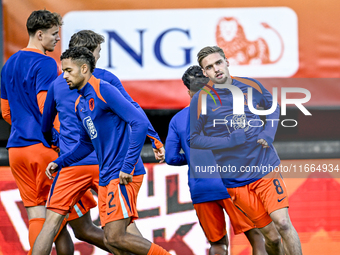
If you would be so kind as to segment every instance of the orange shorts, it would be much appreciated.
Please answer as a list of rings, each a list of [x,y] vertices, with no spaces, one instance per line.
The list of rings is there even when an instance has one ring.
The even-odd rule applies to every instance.
[[[60,214],[65,215],[70,212],[73,206],[75,206],[78,201],[83,201],[75,209],[78,207],[81,212],[81,208],[92,208],[96,206],[96,203],[93,199],[91,192],[86,195],[92,198],[82,198],[86,191],[91,188],[98,193],[99,179],[99,165],[84,165],[82,166],[73,166],[64,168],[57,172],[52,185],[51,188],[47,203],[46,208]]]
[[[85,192],[85,193],[81,198],[72,208],[69,214],[67,221],[71,221],[79,218],[86,214],[88,212],[93,208],[97,206],[97,202],[95,201],[92,193],[90,189]]]
[[[235,234],[243,233],[251,229],[255,228],[254,224],[237,208],[234,205],[231,199],[225,199],[195,204],[194,205],[200,224],[207,238],[211,242],[216,242],[223,238],[227,233],[226,228],[226,224],[224,214],[224,210],[226,211],[230,219]]]
[[[271,221],[270,214],[274,211],[279,209],[284,208],[289,206],[288,201],[288,195],[284,181],[279,173],[272,172],[268,174],[263,178],[257,181],[241,187],[231,188],[227,189],[235,205],[247,215],[249,219],[251,219],[258,228],[266,227]]]
[[[99,211],[102,228],[108,223],[114,221],[131,217],[131,223],[138,218],[138,215],[136,206],[137,196],[143,180],[144,175],[139,175],[137,176],[133,176],[133,181],[126,185],[119,184],[119,178],[110,181],[110,183],[106,186],[99,186],[98,202],[99,206]]]
[[[9,148],[9,159],[11,170],[19,190],[23,202],[25,207],[29,207],[41,205],[45,205],[49,192],[52,181],[46,176],[45,171],[48,164],[56,159],[58,155],[53,149],[45,147],[41,142],[30,146],[22,147],[15,147]]]

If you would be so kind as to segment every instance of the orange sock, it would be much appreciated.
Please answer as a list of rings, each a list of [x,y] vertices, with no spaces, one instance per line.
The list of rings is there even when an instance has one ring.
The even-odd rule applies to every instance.
[[[29,221],[29,243],[31,248],[28,254],[29,255],[31,255],[33,246],[34,246],[34,243],[42,228],[45,221],[45,218],[34,218],[30,220]]]
[[[149,251],[147,255],[171,255],[171,254],[161,247],[153,243],[152,243]]]

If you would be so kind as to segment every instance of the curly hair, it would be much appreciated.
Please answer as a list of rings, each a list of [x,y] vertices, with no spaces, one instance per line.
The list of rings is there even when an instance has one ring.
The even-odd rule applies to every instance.
[[[195,92],[196,92],[206,85],[209,81],[209,78],[205,77],[203,73],[201,67],[197,65],[192,65],[194,66],[190,66],[185,72],[182,77],[182,80],[184,84],[190,91]]]
[[[29,36],[33,36],[39,30],[46,30],[51,28],[54,26],[62,26],[63,22],[62,21],[62,17],[57,13],[51,13],[50,11],[46,10],[36,10],[38,11],[33,11],[27,20],[26,26]]]
[[[85,47],[73,47],[75,48],[71,48],[62,53],[60,60],[66,59],[70,59],[69,58],[81,65],[85,63],[86,64],[90,67],[90,72],[93,73],[95,66],[95,58],[90,50]]]

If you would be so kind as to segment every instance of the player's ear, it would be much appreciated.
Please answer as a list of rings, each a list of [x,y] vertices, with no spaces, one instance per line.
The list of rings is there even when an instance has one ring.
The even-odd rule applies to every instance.
[[[37,39],[41,41],[43,36],[43,31],[42,30],[38,30],[36,33],[36,37],[39,38]]]
[[[204,76],[208,77],[208,76],[203,68],[201,68],[202,71]]]
[[[229,67],[229,62],[227,58],[225,58],[225,60],[227,63],[227,67]]]
[[[89,69],[88,65],[84,63],[81,67],[81,70],[82,74],[86,74],[89,70]]]

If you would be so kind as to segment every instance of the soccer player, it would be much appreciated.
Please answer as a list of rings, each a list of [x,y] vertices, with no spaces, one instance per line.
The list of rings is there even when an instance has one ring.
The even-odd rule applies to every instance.
[[[137,235],[129,234],[126,230],[128,225],[138,218],[136,206],[136,200],[145,171],[140,155],[147,131],[149,122],[146,117],[118,92],[117,88],[102,80],[96,79],[92,74],[95,67],[95,59],[93,55],[86,47],[75,47],[64,52],[61,57],[65,80],[71,89],[77,89],[80,95],[76,101],[75,111],[79,120],[78,125],[80,133],[79,141],[74,148],[49,164],[46,170],[47,175],[52,178],[51,174],[60,168],[68,166],[82,159],[95,150],[99,163],[99,189],[98,198],[101,223],[104,228],[104,242],[111,252],[129,251],[135,254],[170,254],[162,248]],[[49,254],[44,252],[38,254]]]
[[[231,77],[228,68],[229,64],[221,48],[214,46],[202,48],[198,54],[198,62],[203,72],[214,84],[194,96],[190,105],[190,144],[192,148],[199,148],[212,149],[216,162],[220,166],[229,166],[229,170],[221,173],[222,179],[235,205],[243,211],[254,223],[260,230],[265,237],[267,254],[285,254],[295,255],[302,254],[299,237],[290,220],[288,212],[288,196],[284,182],[280,174],[272,170],[280,165],[280,160],[272,144],[277,128],[277,122],[271,121],[279,119],[279,105],[273,105],[271,94],[256,80],[249,78]],[[220,146],[236,132],[243,144],[219,151]],[[258,105],[266,110],[271,110],[266,117],[268,123],[262,127],[262,121],[257,114],[253,113]],[[244,108],[244,114],[234,114],[233,110],[241,103]],[[216,101],[216,96],[221,101],[219,106]],[[248,170],[261,168],[258,170]],[[283,248],[281,243],[282,236]]]
[[[196,150],[190,159],[190,149],[187,142],[189,130],[189,107],[186,107],[175,115],[170,122],[168,134],[165,145],[166,153],[165,162],[170,165],[189,165],[188,176],[188,181],[191,197],[201,226],[205,234],[211,245],[209,254],[213,255],[217,254],[221,255],[228,254],[228,240],[223,208],[226,211],[230,218],[235,234],[245,233],[253,248],[253,255],[266,254],[263,236],[250,220],[238,209],[234,206],[218,172],[205,174],[195,172],[196,167],[205,166],[216,166],[211,150]],[[209,82],[209,78],[204,76],[199,66],[190,66],[183,75],[182,80],[188,90],[191,99],[197,91],[199,91],[203,86]],[[183,148],[184,154],[179,152]]]
[[[53,187],[47,205],[47,212],[46,221],[39,237],[37,238],[36,245],[40,246],[41,241],[45,245],[51,246],[54,235],[58,230],[62,220],[68,212],[84,193],[90,187],[98,193],[99,175],[98,159],[94,151],[89,156],[69,167],[64,168],[58,173],[58,177],[54,179]],[[48,92],[44,109],[42,129],[47,141],[57,140],[61,155],[66,153],[74,147],[79,139],[79,133],[77,123],[77,118],[74,108],[75,101],[79,96],[76,90],[70,90],[64,78],[61,74],[51,85]],[[78,239],[91,243],[103,249],[108,250],[103,242],[104,235],[102,230],[93,226],[89,213],[76,220],[68,221],[75,232]],[[78,47],[87,47],[94,55],[96,63],[100,57],[100,53],[101,45],[104,41],[104,37],[90,30],[82,30],[73,35],[69,43],[69,48]],[[111,73],[103,69],[95,68],[93,75],[97,78],[105,80],[117,88],[125,98],[135,105],[135,107],[144,113],[137,103],[136,104],[126,92],[118,78]],[[164,149],[157,134],[149,122],[149,136],[153,138],[154,151],[162,152],[164,158]],[[57,113],[60,121],[60,136],[53,132],[53,122]],[[128,232],[141,235],[133,222],[128,228]],[[58,138],[54,138],[55,134]]]
[[[46,55],[47,52],[52,52],[60,39],[59,34],[59,29],[62,24],[62,20],[60,15],[56,13],[52,13],[46,10],[39,10],[31,13],[27,20],[26,26],[29,36],[29,41],[27,47],[19,51],[10,57],[3,67],[1,74],[1,104],[2,114],[4,118],[11,126],[11,131],[7,146],[9,153],[9,160],[12,173],[16,181],[22,200],[27,212],[29,221],[29,241],[31,248],[42,227],[45,220],[45,205],[50,188],[51,182],[45,175],[46,164],[52,160],[56,159],[58,155],[45,140],[41,130],[41,119],[44,103],[49,85],[57,76],[57,64],[52,58]]]

